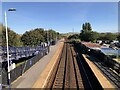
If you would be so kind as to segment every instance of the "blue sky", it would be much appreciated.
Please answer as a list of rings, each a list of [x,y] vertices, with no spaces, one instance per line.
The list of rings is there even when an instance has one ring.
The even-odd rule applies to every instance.
[[[4,25],[4,11],[10,8],[16,8],[17,11],[15,12],[7,12],[8,24],[9,27],[17,33],[22,34],[26,31],[28,31],[32,29],[39,28],[50,29],[50,28],[62,33],[72,32],[73,27],[75,32],[80,32],[82,24],[86,22],[90,22],[94,31],[101,32],[118,32],[118,3],[116,2],[93,2],[55,2],[15,2],[3,2],[2,5],[2,9],[3,13],[2,14],[3,18],[2,22]]]

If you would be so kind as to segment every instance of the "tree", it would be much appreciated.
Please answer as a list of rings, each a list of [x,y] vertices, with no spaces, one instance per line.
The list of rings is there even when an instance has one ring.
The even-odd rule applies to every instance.
[[[88,31],[92,31],[92,28],[90,23],[87,23],[87,25]]]
[[[21,39],[23,43],[23,45],[28,46],[34,46],[42,44],[40,43],[43,42],[47,42],[48,40],[51,41],[56,40],[56,36],[57,34],[55,31],[51,29],[46,31],[42,28],[37,28],[35,29],[30,31],[26,31],[22,36]]]
[[[49,30],[48,31],[49,41],[51,41],[56,40],[57,34],[58,33],[51,29]]]
[[[102,40],[107,41],[105,40],[109,41],[116,40],[117,39],[117,35],[112,33],[100,33],[99,36],[99,38],[97,39]]]
[[[92,31],[91,24],[89,22],[85,22],[87,23],[83,24],[82,30],[86,31],[84,32],[91,31]]]
[[[99,36],[100,35],[96,32],[91,31],[91,37],[90,41],[95,42],[96,42],[96,41]]]
[[[42,28],[38,28],[28,31],[27,31],[22,35],[20,35],[16,33],[12,30],[9,28],[8,27],[8,32],[9,46],[24,46],[22,45],[27,46],[36,46],[41,44],[41,42],[47,42],[47,38],[49,38],[49,42],[50,40],[53,41],[51,40],[56,40],[56,36],[58,36],[60,39],[60,34],[59,33],[54,31],[54,30],[51,29],[47,31],[43,31],[45,30]],[[4,27],[1,23],[0,26],[2,29],[0,29],[0,37],[2,38],[2,42],[0,39],[0,45],[2,43],[3,46],[6,46],[6,34],[5,25]]]
[[[82,29],[80,35],[80,39],[83,41],[95,41],[97,39],[98,35],[98,33],[97,32],[93,32],[92,29],[91,24],[88,22],[86,22],[86,23],[82,25]]]
[[[85,30],[85,27],[83,23],[82,28],[82,30]]]
[[[21,40],[21,35],[17,34],[16,39],[17,37],[17,41],[15,42],[17,42],[17,46],[23,46],[23,42]]]
[[[110,33],[106,33],[105,38],[107,40],[111,41],[116,39],[116,36],[114,34]]]
[[[20,42],[19,44],[20,40],[19,35],[9,28],[7,28],[8,30],[8,45],[11,46],[20,46]],[[2,46],[6,46],[6,33],[5,26],[2,25],[2,35],[1,33],[2,41]]]
[[[74,34],[72,35],[71,35],[67,38],[70,39],[80,39],[80,38],[79,34]]]
[[[24,46],[36,46],[42,44],[40,43],[45,41],[44,36],[45,34],[44,29],[40,28],[37,28],[28,32],[27,30],[22,36],[21,39],[23,43]]]
[[[120,34],[119,32],[117,38],[120,43]]]
[[[2,26],[4,25],[0,24],[0,45],[2,45]]]
[[[63,36],[58,32],[55,32],[57,33],[57,39],[59,39]]]
[[[44,37],[45,42],[49,41],[48,40],[48,31],[46,29]]]

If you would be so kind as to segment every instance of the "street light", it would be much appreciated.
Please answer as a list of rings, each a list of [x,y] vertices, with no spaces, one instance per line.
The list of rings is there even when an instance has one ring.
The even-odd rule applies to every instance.
[[[49,39],[48,36],[48,29],[47,31],[47,44],[49,40],[48,39]]]
[[[50,50],[50,46],[49,37],[49,31],[47,29],[47,40],[48,50],[48,54]]]
[[[48,28],[47,33],[47,41],[49,46],[50,44],[50,38],[49,33],[50,35],[49,30]]]
[[[7,57],[8,69],[8,83],[10,89],[10,68],[9,55],[9,51],[8,40],[8,36],[7,23],[7,12],[5,10],[5,19],[6,31],[6,40],[7,52]],[[16,9],[15,8],[12,8],[8,9],[8,11],[16,11]]]
[[[57,41],[57,31],[56,33],[56,43]]]

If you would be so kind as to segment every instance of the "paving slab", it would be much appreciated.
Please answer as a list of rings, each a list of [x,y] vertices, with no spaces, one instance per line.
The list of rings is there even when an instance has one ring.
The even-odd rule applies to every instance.
[[[21,76],[17,78],[19,79],[17,79],[11,84],[11,88],[32,88],[34,84],[42,73],[50,61],[52,57],[53,57],[55,53],[59,48],[62,41],[61,39],[60,41],[58,41],[56,45],[52,46],[50,46],[50,53],[42,58],[28,70]]]
[[[44,70],[38,79],[35,83],[32,88],[46,88],[47,82],[49,81],[50,77],[51,74],[52,76],[52,71],[55,66],[55,65],[58,60],[60,54],[61,54],[64,43],[65,42],[61,42],[60,46],[54,55],[51,59],[49,63]]]
[[[96,77],[100,83],[103,88],[105,89],[109,88],[110,89],[114,89],[115,88],[108,80],[101,72],[97,66],[91,61],[87,58],[85,54],[82,54],[84,58],[90,67]]]

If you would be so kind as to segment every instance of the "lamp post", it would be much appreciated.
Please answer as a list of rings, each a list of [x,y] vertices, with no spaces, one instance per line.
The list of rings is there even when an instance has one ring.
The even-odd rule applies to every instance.
[[[48,39],[49,39],[48,36],[48,29],[47,31],[47,44],[49,40]]]
[[[6,41],[7,53],[7,57],[8,69],[8,83],[10,89],[10,67],[9,54],[9,49],[8,40],[8,36],[7,23],[7,12],[5,10],[5,20],[6,32]],[[8,11],[16,11],[16,9],[15,8],[12,8],[8,9]]]
[[[57,31],[56,33],[56,43],[57,41]]]

